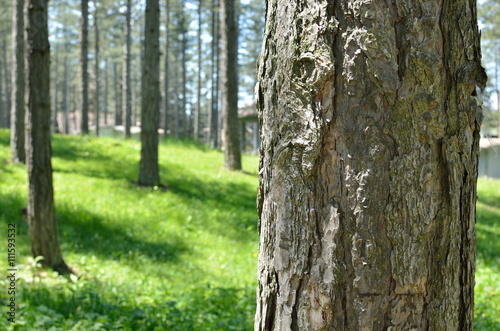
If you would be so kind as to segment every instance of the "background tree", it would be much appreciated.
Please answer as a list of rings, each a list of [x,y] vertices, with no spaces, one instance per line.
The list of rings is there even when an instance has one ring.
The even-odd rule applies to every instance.
[[[11,133],[11,141],[10,139],[12,157],[13,163],[25,162],[25,129],[24,122],[25,118],[24,105],[24,17],[23,10],[24,0],[13,0],[12,33],[12,39],[13,43],[12,52],[12,66],[13,70],[12,79],[12,84]]]
[[[126,8],[125,23],[124,27],[125,40],[123,48],[123,64],[122,87],[123,88],[122,95],[122,111],[123,115],[124,135],[125,138],[130,138],[131,134],[130,132],[131,122],[131,79],[130,81],[131,60],[131,0],[126,0]]]
[[[480,114],[475,97],[476,84],[484,86],[486,76],[482,69],[475,1],[421,1],[418,8],[397,3],[367,2],[291,1],[268,2],[265,38],[258,76],[257,105],[261,113],[262,138],[258,206],[260,230],[259,280],[255,330],[384,330],[391,329],[472,330],[476,239],[475,230],[475,211]]]
[[[222,0],[221,3],[222,59],[221,78],[222,76],[222,107],[224,135],[225,137],[224,142],[225,164],[226,168],[233,170],[241,170],[241,161],[239,135],[238,110],[238,76],[237,72],[238,68],[238,38],[237,21],[234,0]]]
[[[139,184],[147,186],[158,185],[160,182],[158,164],[158,133],[160,97],[159,68],[159,57],[160,53],[159,44],[159,20],[160,12],[158,0],[147,0],[146,4],[144,54],[142,81],[142,95],[141,140],[142,146],[139,173]]]
[[[100,107],[99,102],[99,87],[100,89],[99,82],[99,39],[98,16],[98,2],[95,0],[94,3],[94,35],[95,55],[94,53],[95,59],[95,67],[94,71],[95,71],[94,75],[95,81],[94,103],[95,123],[95,132],[96,136],[99,136],[99,125],[100,127],[99,118]]]
[[[58,47],[56,46],[54,47],[55,57],[55,61],[53,65],[54,75],[53,81],[52,100],[52,115],[51,128],[52,132],[56,133],[59,131],[57,119],[58,115],[58,110],[57,112],[58,104],[58,97],[57,99],[58,91],[57,87],[58,75]]]
[[[28,184],[29,190],[27,214],[28,218],[28,229],[30,241],[30,250],[33,257],[43,256],[41,263],[52,268],[60,273],[70,273],[69,269],[64,261],[60,252],[54,206],[52,178],[50,128],[51,115],[49,85],[50,87],[50,49],[48,37],[48,0],[26,0],[24,9],[25,17],[25,34],[26,106],[26,161],[28,172]]]
[[[81,113],[81,119],[80,128],[82,134],[88,134],[89,130],[88,125],[88,81],[89,83],[88,76],[88,17],[89,13],[88,4],[88,0],[81,0],[81,16],[80,20],[81,24],[80,29],[80,87]]]

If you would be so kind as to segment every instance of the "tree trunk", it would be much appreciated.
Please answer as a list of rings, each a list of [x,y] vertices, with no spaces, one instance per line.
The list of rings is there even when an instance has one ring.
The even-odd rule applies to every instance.
[[[105,59],[104,74],[104,105],[103,109],[104,111],[104,125],[107,126],[108,124],[108,61],[109,60]]]
[[[165,46],[164,69],[164,97],[163,101],[164,119],[164,137],[167,137],[169,128],[169,117],[170,113],[169,108],[170,108],[169,79],[169,46],[170,39],[169,32],[170,2],[169,0],[165,0]]]
[[[146,0],[145,25],[144,54],[141,90],[142,90],[141,139],[141,156],[139,174],[139,184],[147,186],[158,185],[160,181],[158,165],[158,128],[159,116],[160,94],[159,69],[159,56],[160,52],[159,43],[159,14],[160,12],[158,0]]]
[[[12,37],[13,42],[12,51],[12,66],[13,70],[12,81],[12,97],[11,118],[11,148],[12,158],[14,163],[25,162],[25,131],[24,92],[25,87],[24,66],[24,29],[23,0],[13,0],[13,14]]]
[[[88,0],[81,0],[81,15],[80,38],[80,91],[81,119],[80,128],[82,134],[88,134],[89,131],[88,126],[88,57]]]
[[[53,133],[57,133],[59,131],[57,119],[57,112],[58,102],[57,95],[58,89],[57,91],[58,71],[58,49],[56,45],[55,50],[54,72],[54,78],[52,96],[52,116],[51,129]]]
[[[118,100],[119,100],[118,93],[118,89],[117,85],[118,85],[117,69],[117,65],[116,61],[113,65],[113,69],[114,89],[114,126],[121,125],[121,120],[122,118]]]
[[[180,133],[180,116],[181,108],[179,105],[179,99],[178,78],[178,73],[179,69],[178,66],[178,62],[175,67],[174,74],[174,82],[175,86],[174,91],[174,117],[175,135],[175,139],[179,139]]]
[[[201,99],[201,72],[202,68],[201,66],[202,62],[201,45],[201,33],[202,15],[201,17],[202,0],[199,0],[198,9],[198,22],[197,45],[197,51],[198,55],[197,64],[198,67],[197,72],[197,100],[194,117],[194,140],[197,141],[199,140],[200,132],[200,121]]]
[[[94,22],[95,44],[95,90],[94,101],[95,123],[95,132],[96,136],[99,136],[99,96],[99,88],[100,90],[99,81],[99,39],[98,20],[97,15],[98,17],[98,10],[97,8],[98,4],[97,0],[94,0],[94,5],[95,9],[94,14]]]
[[[3,93],[2,84],[3,80],[2,73],[2,61],[0,61],[0,128],[6,127],[6,125],[4,124],[7,120],[6,113],[8,111],[4,110]]]
[[[222,0],[221,3],[222,61],[222,111],[224,134],[224,139],[225,167],[231,170],[241,170],[241,160],[239,136],[238,109],[238,77],[237,73],[238,39],[237,20],[235,6],[235,0]]]
[[[4,69],[4,77],[5,81],[4,85],[5,91],[5,106],[6,122],[7,128],[11,129],[11,111],[10,113],[11,105],[11,98],[10,100],[11,93],[9,84],[10,82],[9,67],[7,59],[7,54],[6,50],[7,46],[5,40],[3,43],[3,47]]]
[[[218,50],[218,39],[216,26],[219,21],[218,16],[218,8],[216,0],[212,0],[212,43],[211,64],[212,68],[211,77],[211,108],[209,114],[208,122],[209,128],[209,135],[208,139],[209,143],[212,148],[217,148],[218,136],[218,101],[216,95],[218,88],[216,81],[218,72],[217,71],[216,54]]]
[[[125,34],[125,41],[123,55],[124,61],[122,81],[122,107],[124,130],[124,137],[129,139],[131,135],[130,131],[131,123],[131,87],[130,74],[131,56],[130,52],[131,46],[131,0],[126,0],[126,16],[124,32]]]
[[[64,58],[64,88],[63,92],[64,108],[64,132],[67,136],[69,133],[69,117],[70,97],[69,92],[70,84],[68,68],[68,59],[66,55]]]
[[[182,39],[181,40],[181,50],[182,82],[182,100],[180,108],[180,127],[182,127],[182,136],[186,137],[190,135],[189,124],[186,112],[186,101],[187,79],[186,77],[187,73],[186,62],[187,40],[187,33],[185,25],[185,15],[184,11],[185,9],[184,0],[182,0],[181,3],[182,5],[180,22],[181,28]]]
[[[421,1],[418,6],[396,2],[336,1],[313,0],[307,1],[268,1],[266,30],[256,95],[262,134],[258,202],[260,242],[259,281],[255,330],[472,330],[476,235],[475,230],[475,211],[480,111],[474,96],[477,83],[483,88],[486,78],[481,65],[475,1]]]
[[[26,47],[25,57],[26,71],[26,137],[28,180],[29,193],[27,213],[31,255],[34,257],[43,256],[41,263],[48,266],[61,273],[71,272],[62,258],[59,245],[53,195],[51,156],[50,123],[51,119],[50,98],[50,48],[48,38],[48,0],[27,0],[24,6]]]

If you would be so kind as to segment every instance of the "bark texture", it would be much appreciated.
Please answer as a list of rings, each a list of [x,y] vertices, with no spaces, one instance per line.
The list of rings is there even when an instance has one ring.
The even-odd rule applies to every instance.
[[[61,273],[71,272],[62,258],[59,245],[54,206],[51,159],[51,136],[50,81],[50,48],[48,38],[48,0],[26,0],[24,10],[25,15],[26,43],[25,61],[26,67],[26,97],[26,163],[28,171],[28,183],[29,191],[27,212],[28,216],[28,228],[30,243],[30,250],[33,257],[43,256],[41,263]]]
[[[236,16],[235,0],[223,0],[220,2],[221,8],[221,23],[222,57],[221,75],[222,109],[224,140],[225,168],[232,170],[241,170],[241,160],[239,136],[238,109],[238,64],[237,60],[238,54],[238,32]]]
[[[198,141],[200,137],[200,123],[201,101],[201,82],[202,60],[201,45],[202,41],[201,37],[202,29],[201,30],[202,22],[202,0],[199,0],[198,7],[198,18],[197,41],[197,98],[195,111],[194,118],[194,140]]]
[[[88,36],[88,0],[81,0],[81,15],[80,38],[80,93],[81,119],[80,128],[82,134],[88,134],[89,130],[88,125],[88,110],[89,106],[88,101]]]
[[[160,53],[159,44],[159,22],[160,12],[158,0],[146,0],[145,27],[144,52],[144,56],[142,76],[142,85],[141,143],[142,143],[139,173],[139,184],[149,186],[158,185],[160,181],[158,163],[158,137],[160,94],[159,67],[159,57]]]
[[[66,55],[64,58],[64,87],[63,91],[64,113],[64,132],[66,135],[69,134],[69,118],[70,98],[69,90],[70,88],[70,81],[68,75],[68,59]]]
[[[131,138],[131,131],[130,133],[132,112],[131,107],[131,83],[130,76],[131,54],[131,0],[126,1],[127,8],[126,12],[124,33],[125,35],[125,42],[123,50],[123,57],[124,61],[122,81],[122,108],[124,131],[124,138]]]
[[[485,86],[485,73],[481,65],[475,0],[422,1],[328,1],[324,0],[296,1],[267,1],[266,29],[255,100],[260,114],[261,138],[258,206],[260,235],[259,276],[255,330],[472,330],[476,235],[475,212],[479,133],[481,110],[475,97],[477,86]]]
[[[25,118],[24,105],[24,91],[25,87],[24,68],[24,27],[23,0],[14,0],[13,7],[13,18],[12,33],[13,47],[12,66],[13,70],[12,81],[12,96],[11,121],[11,150],[13,162],[25,162],[25,127],[24,122]]]

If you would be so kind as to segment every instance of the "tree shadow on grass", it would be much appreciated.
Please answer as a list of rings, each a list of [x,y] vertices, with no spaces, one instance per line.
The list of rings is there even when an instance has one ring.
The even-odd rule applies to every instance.
[[[251,328],[255,309],[254,290],[249,287],[243,288],[226,287],[222,288],[214,288],[200,284],[173,297],[162,289],[147,297],[146,303],[136,299],[141,288],[122,284],[120,291],[112,291],[113,285],[95,278],[78,280],[74,285],[70,282],[61,286],[51,286],[40,283],[36,284],[18,281],[18,315],[22,315],[28,327],[36,325],[41,329],[53,327],[70,326],[80,322],[80,327],[90,328],[100,323],[102,329],[111,330],[117,329],[128,330],[211,330],[215,329],[230,330],[247,330]]]
[[[133,233],[127,231],[122,227],[112,224],[102,217],[98,215],[85,210],[71,210],[64,205],[56,207],[56,216],[58,225],[59,239],[64,252],[72,251],[76,253],[91,254],[108,259],[119,260],[126,256],[129,259],[144,256],[153,260],[157,263],[177,262],[180,254],[186,252],[187,248],[181,238],[175,235],[171,235],[168,242],[153,242],[136,238]],[[0,195],[0,208],[5,223],[16,222],[16,236],[21,236],[28,246],[27,239],[28,225],[22,214],[22,208],[27,204],[21,197],[10,195]]]

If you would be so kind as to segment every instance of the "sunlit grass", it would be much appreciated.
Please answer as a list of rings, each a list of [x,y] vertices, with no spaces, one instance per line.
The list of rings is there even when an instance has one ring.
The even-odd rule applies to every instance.
[[[58,277],[48,270],[40,270],[29,256],[27,225],[20,210],[27,204],[26,167],[9,163],[8,131],[0,130],[0,227],[5,234],[9,222],[17,225],[17,259],[20,278],[17,282],[17,330],[107,330],[251,330],[255,308],[256,268],[258,248],[257,219],[255,204],[257,184],[257,157],[244,156],[244,172],[229,172],[223,169],[223,153],[185,142],[167,141],[160,146],[161,180],[169,189],[140,188],[136,185],[140,147],[139,142],[107,138],[64,137],[57,135],[53,138],[53,163],[56,206],[62,252],[67,262],[76,269],[80,278]],[[478,244],[475,301],[475,330],[500,330],[500,180],[480,179],[478,185],[477,224]],[[1,318],[0,329],[8,330],[14,327]],[[0,290],[1,305],[5,304],[8,297],[6,290]],[[0,269],[7,270],[6,259],[0,259]],[[6,255],[6,244],[0,246],[0,254]],[[6,289],[6,279],[1,278],[0,287]]]
[[[247,330],[251,328],[255,307],[256,268],[258,241],[255,201],[257,185],[257,157],[243,156],[244,172],[229,172],[223,169],[223,154],[204,147],[182,142],[168,141],[160,145],[161,181],[169,188],[143,188],[136,185],[141,143],[107,138],[100,139],[54,136],[53,141],[53,162],[56,209],[62,250],[67,263],[76,269],[81,279],[57,277],[47,270],[39,271],[29,257],[27,226],[20,209],[26,204],[26,172],[24,167],[10,164],[7,131],[0,131],[0,222],[6,233],[7,223],[16,223],[19,272],[17,299],[18,307],[18,329],[34,328],[44,330],[54,326],[61,329],[192,330],[216,329],[227,330]],[[0,299],[6,303],[7,293],[1,291]],[[1,260],[0,268],[6,269],[6,261]],[[13,326],[5,324],[0,328]]]

